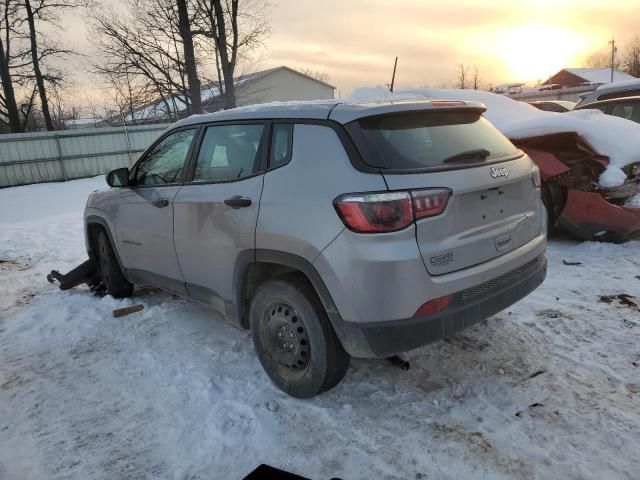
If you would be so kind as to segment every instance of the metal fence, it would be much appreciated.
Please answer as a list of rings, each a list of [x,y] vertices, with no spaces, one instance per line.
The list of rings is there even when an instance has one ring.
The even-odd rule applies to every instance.
[[[131,165],[145,148],[165,129],[168,125],[144,125],[142,126],[97,128],[65,131],[0,135],[0,188],[33,183],[70,180],[103,174],[112,169]]]

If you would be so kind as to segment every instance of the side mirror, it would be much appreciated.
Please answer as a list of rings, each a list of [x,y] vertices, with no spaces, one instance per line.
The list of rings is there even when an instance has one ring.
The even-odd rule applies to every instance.
[[[123,187],[129,185],[129,170],[127,167],[123,167],[111,171],[106,174],[106,183],[111,187]]]

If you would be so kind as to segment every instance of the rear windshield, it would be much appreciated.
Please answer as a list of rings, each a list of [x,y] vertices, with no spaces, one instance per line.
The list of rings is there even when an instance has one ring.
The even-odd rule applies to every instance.
[[[362,156],[366,164],[377,168],[399,170],[410,170],[457,166],[485,162],[518,154],[516,147],[478,112],[478,111],[453,112],[433,111],[382,115],[363,118],[349,124],[347,128]]]

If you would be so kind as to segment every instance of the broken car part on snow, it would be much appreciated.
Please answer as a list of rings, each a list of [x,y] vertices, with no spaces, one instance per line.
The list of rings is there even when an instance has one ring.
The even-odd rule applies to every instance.
[[[575,133],[559,133],[517,140],[511,139],[517,146],[527,153],[540,169],[542,181],[542,197],[549,216],[549,227],[556,226],[584,240],[602,240],[620,243],[640,234],[640,209],[627,206],[631,199],[640,195],[640,164],[633,164],[622,168],[627,177],[622,184],[616,187],[606,188],[599,184],[598,180],[609,164],[608,158],[596,153]]]
[[[106,293],[105,287],[102,281],[97,261],[92,258],[88,259],[66,274],[60,274],[57,270],[52,270],[46,277],[49,283],[54,283],[57,281],[61,290],[67,290],[83,283],[87,284],[92,292],[100,294]]]

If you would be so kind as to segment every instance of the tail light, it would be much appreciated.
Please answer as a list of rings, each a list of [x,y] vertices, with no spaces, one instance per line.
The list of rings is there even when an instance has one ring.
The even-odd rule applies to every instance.
[[[423,190],[371,193],[355,194],[349,194],[338,197],[334,202],[335,208],[346,227],[353,231],[360,233],[374,233],[391,232],[401,230],[412,224],[416,220],[441,214],[445,209],[452,191],[448,189],[427,189]]]

